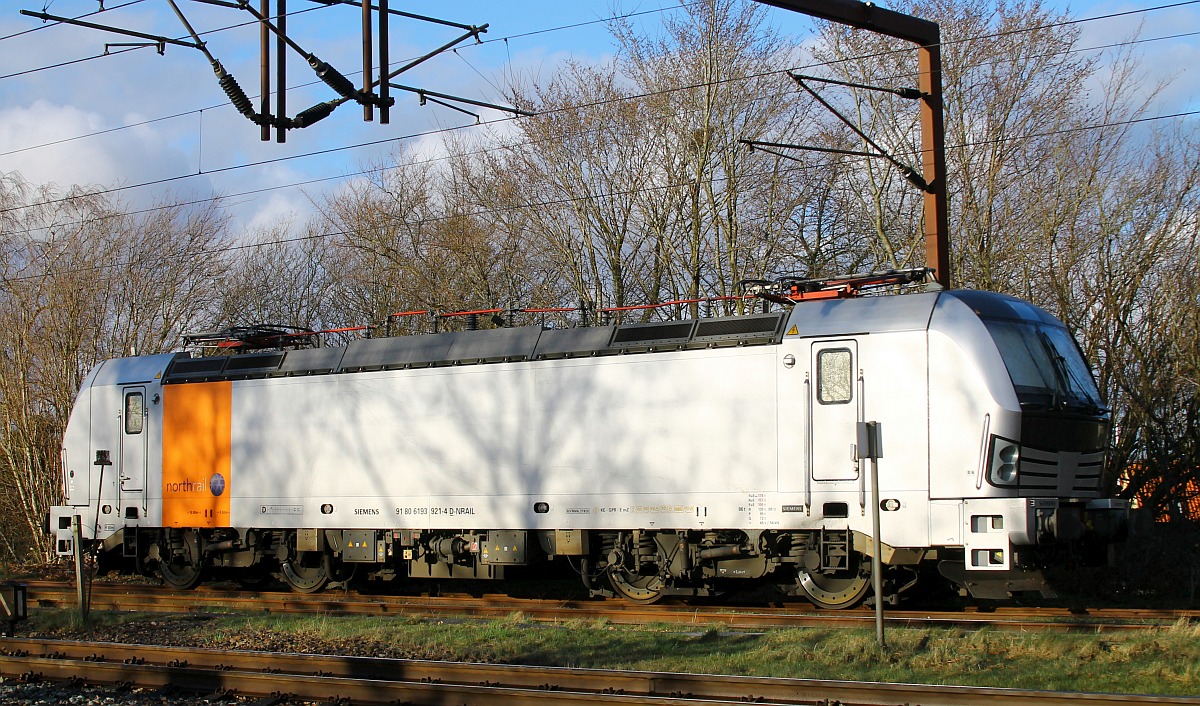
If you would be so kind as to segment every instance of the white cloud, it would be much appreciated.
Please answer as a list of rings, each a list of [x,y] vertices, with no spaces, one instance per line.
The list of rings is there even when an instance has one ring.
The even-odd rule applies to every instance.
[[[179,173],[185,162],[183,155],[164,144],[162,132],[143,128],[115,131],[100,138],[84,139],[66,139],[116,127],[98,113],[67,105],[56,105],[44,100],[37,100],[28,105],[0,108],[0,151],[5,171],[18,171],[26,180],[36,183],[55,183],[66,188],[75,184],[98,185],[129,184],[161,178]]]
[[[6,153],[6,165],[10,170],[21,165],[33,165],[41,161],[42,150],[32,148],[61,139],[65,136],[94,131],[101,128],[103,121],[98,114],[85,112],[69,106],[53,106],[45,101],[37,101],[32,106],[0,109],[0,152]],[[17,150],[24,151],[7,154]]]
[[[313,208],[307,197],[297,190],[272,192],[268,197],[254,202],[252,211],[245,214],[246,219],[245,232],[273,232],[303,223],[313,212]]]

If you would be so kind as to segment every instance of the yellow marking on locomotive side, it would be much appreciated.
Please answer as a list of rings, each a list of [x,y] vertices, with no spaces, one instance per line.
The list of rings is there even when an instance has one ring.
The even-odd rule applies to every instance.
[[[787,335],[791,336],[798,335],[798,329],[797,325],[793,324],[787,332],[786,336]]]
[[[169,385],[163,387],[163,434],[162,438],[163,524],[170,527],[224,527],[229,525],[230,517],[231,459],[231,381]]]

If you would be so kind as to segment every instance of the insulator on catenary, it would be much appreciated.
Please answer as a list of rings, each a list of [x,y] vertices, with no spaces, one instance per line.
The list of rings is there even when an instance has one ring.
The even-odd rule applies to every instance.
[[[331,101],[317,104],[297,114],[291,121],[291,127],[300,128],[304,128],[329,116],[337,106],[336,102]]]
[[[313,55],[309,55],[308,60],[310,65],[314,70],[317,76],[341,96],[348,99],[358,101],[359,93],[352,82],[326,62],[321,61]]]
[[[225,71],[219,63],[214,63],[213,68],[219,80],[219,84],[236,109],[242,114],[255,121],[256,115],[251,101],[232,75]]]

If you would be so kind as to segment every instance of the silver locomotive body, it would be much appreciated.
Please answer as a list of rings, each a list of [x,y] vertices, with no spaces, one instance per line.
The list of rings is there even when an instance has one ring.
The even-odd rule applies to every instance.
[[[597,594],[612,590],[633,601],[711,592],[731,578],[766,579],[829,608],[854,605],[870,586],[871,503],[880,502],[882,556],[892,594],[907,586],[918,567],[936,561],[946,576],[980,596],[1042,588],[1029,570],[1034,546],[1089,537],[1105,542],[1119,534],[1126,507],[1100,493],[1109,421],[1084,360],[1061,322],[1019,299],[979,292],[954,291],[804,302],[785,313],[560,330],[529,327],[354,341],[350,346],[198,358],[175,354],[105,361],[84,383],[63,444],[66,501],[50,518],[61,555],[73,552],[73,517],[83,542],[128,559],[179,587],[192,586],[210,565],[274,572],[298,590],[314,590],[357,569],[374,577],[501,578],[507,568],[565,556]],[[855,448],[858,424],[868,420],[883,430],[879,499],[870,497],[869,467]]]

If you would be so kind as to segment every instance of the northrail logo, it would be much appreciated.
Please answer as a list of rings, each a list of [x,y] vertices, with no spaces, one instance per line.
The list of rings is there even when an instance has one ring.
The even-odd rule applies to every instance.
[[[197,480],[187,479],[183,481],[164,483],[164,493],[175,494],[193,494],[210,492],[214,496],[220,497],[226,489],[226,481],[222,473],[215,473],[207,480]]]

